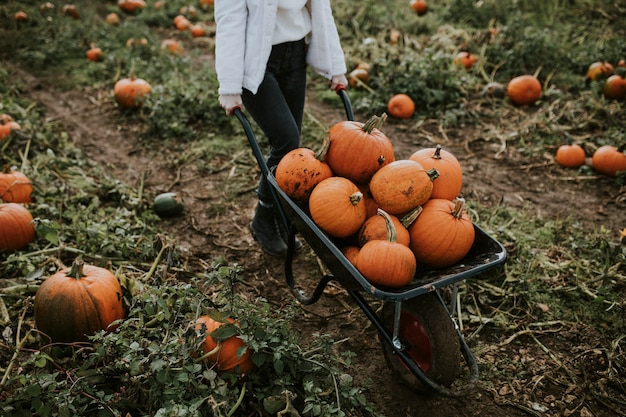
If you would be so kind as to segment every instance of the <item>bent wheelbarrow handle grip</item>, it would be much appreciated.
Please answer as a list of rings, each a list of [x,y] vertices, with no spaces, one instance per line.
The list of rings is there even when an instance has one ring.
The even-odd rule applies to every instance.
[[[346,87],[342,84],[338,84],[335,89],[335,91],[340,97],[343,103],[346,114],[347,121],[354,121],[354,116],[350,99],[346,91]]]

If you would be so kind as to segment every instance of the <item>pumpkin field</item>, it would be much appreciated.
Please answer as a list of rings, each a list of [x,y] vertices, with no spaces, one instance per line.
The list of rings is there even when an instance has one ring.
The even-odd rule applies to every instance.
[[[464,386],[471,372],[460,352],[448,348],[461,367],[446,393],[434,393],[406,383],[377,330],[344,286],[332,279],[314,304],[299,303],[287,284],[283,260],[264,254],[249,232],[260,171],[239,119],[226,116],[218,101],[214,63],[215,29],[213,0],[7,0],[0,5],[0,416],[279,416],[430,417],[473,416],[610,417],[626,415],[626,4],[604,0],[393,0],[331,1],[349,72],[347,91],[359,135],[384,135],[384,148],[373,150],[374,168],[363,177],[348,179],[374,145],[339,142],[347,130],[345,105],[325,80],[310,68],[300,153],[276,177],[327,234],[341,244],[346,257],[372,284],[400,288],[409,285],[421,268],[443,269],[464,262],[475,235],[454,236],[441,251],[434,242],[452,235],[453,223],[476,224],[507,251],[504,263],[440,291],[453,304],[452,319],[476,359],[479,376],[475,384]],[[293,275],[305,292],[312,292],[330,268],[300,234],[304,244],[292,259]],[[284,176],[299,169],[305,156],[309,163],[328,163],[327,178],[308,189]],[[373,310],[384,317],[388,301],[372,299]],[[254,122],[251,129],[265,152],[268,142]],[[444,217],[433,216],[431,206],[443,207]],[[378,235],[363,226],[378,221]],[[339,189],[345,200],[330,199]]]

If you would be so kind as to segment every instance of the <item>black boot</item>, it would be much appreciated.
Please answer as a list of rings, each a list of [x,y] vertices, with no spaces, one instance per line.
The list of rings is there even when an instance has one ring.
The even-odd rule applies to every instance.
[[[287,246],[289,245],[289,233],[287,228],[281,218],[280,214],[276,209],[275,214],[276,218],[276,222],[278,223],[281,234],[281,236]],[[300,239],[296,236],[295,237],[295,244],[294,248],[296,252],[297,251],[301,249],[303,245]]]
[[[287,251],[287,246],[281,234],[280,228],[276,219],[274,206],[271,204],[267,204],[260,201],[257,206],[254,217],[250,225],[250,229],[253,237],[261,246],[262,250],[271,256],[284,257]]]

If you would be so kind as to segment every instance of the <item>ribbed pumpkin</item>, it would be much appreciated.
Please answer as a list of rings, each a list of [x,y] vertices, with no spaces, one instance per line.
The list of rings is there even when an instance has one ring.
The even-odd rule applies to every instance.
[[[387,232],[386,219],[378,214],[367,219],[359,231],[358,242],[361,247],[371,240],[383,240],[387,239]],[[410,240],[409,232],[398,217],[394,215],[388,214],[394,226],[396,233],[396,241],[408,247]]]
[[[202,349],[207,362],[215,364],[220,371],[241,374],[247,374],[253,368],[252,353],[243,340],[237,336],[237,324],[235,320],[231,318],[227,318],[225,322],[218,321],[207,315],[198,318],[195,323],[195,328],[204,339],[202,343]]]
[[[53,342],[70,342],[87,341],[88,337],[102,330],[113,331],[117,326],[113,323],[124,318],[124,312],[121,287],[116,277],[107,269],[87,264],[77,259],[70,268],[63,269],[46,279],[40,286],[35,296],[34,307],[35,322],[37,329],[50,337]]]
[[[372,178],[370,182],[370,191],[374,199],[381,209],[388,213],[396,215],[407,213],[425,202],[430,198],[433,188],[433,182],[439,175],[436,169],[427,170],[418,162],[411,160],[397,160],[380,169]]]
[[[464,209],[464,200],[459,198],[454,201],[443,199],[431,199],[422,206],[422,212],[415,222],[409,227],[409,231],[411,239],[410,247],[419,263],[436,268],[444,268],[459,262],[469,251],[473,244],[475,236],[474,226]]]
[[[386,118],[384,113],[381,117],[374,116],[364,123],[353,121],[342,121],[337,123],[330,128],[328,133],[330,142],[326,160],[335,175],[345,177],[357,184],[366,184],[380,168],[395,160],[394,150],[391,141],[380,129]]]
[[[594,170],[605,175],[613,177],[617,175],[617,172],[626,171],[626,155],[624,151],[626,144],[619,147],[608,145],[601,146],[596,150],[592,156],[592,165]]]
[[[276,181],[279,187],[289,196],[294,200],[303,201],[307,201],[314,188],[322,181],[327,178],[331,177],[333,173],[329,165],[325,162],[325,158],[328,148],[329,140],[325,140],[321,149],[317,153],[310,149],[306,148],[297,148],[287,153],[281,160],[277,166],[275,172]]]
[[[0,171],[0,199],[5,202],[22,203],[29,203],[32,201],[31,196],[33,189],[31,182],[28,177],[19,171],[13,170],[7,165],[1,173]]]
[[[355,184],[346,178],[342,177],[330,177],[320,182],[315,188],[311,194],[309,200],[309,210],[312,219],[320,228],[331,236],[341,238],[346,238],[358,232],[360,228],[366,219],[366,207],[364,202],[362,193]]]
[[[542,91],[542,86],[538,79],[532,75],[520,75],[510,80],[507,86],[507,94],[509,98],[514,104],[522,106],[526,105],[530,105],[536,102],[541,97]]]
[[[150,84],[145,80],[132,76],[129,78],[124,78],[117,81],[114,86],[114,94],[116,102],[121,106],[127,108],[136,108],[141,107],[152,90]]]
[[[555,161],[560,165],[564,167],[573,168],[579,167],[585,163],[586,155],[585,151],[580,144],[563,144],[558,147],[556,153],[555,157]]]
[[[356,263],[357,268],[366,279],[374,284],[389,287],[401,287],[406,285],[413,279],[416,269],[416,260],[414,255],[408,247],[396,241],[396,231],[392,219],[383,210],[379,210],[379,215],[385,219],[387,231],[387,238],[383,240],[371,240],[364,245],[359,252]]]
[[[461,165],[455,156],[450,152],[444,149],[439,144],[434,148],[426,148],[418,150],[411,155],[408,159],[418,162],[426,169],[434,168],[439,172],[439,176],[433,184],[433,189],[430,198],[443,198],[451,200],[457,197],[462,189],[463,181],[463,174]]]
[[[20,204],[16,203],[5,203],[0,205],[0,251],[11,251],[24,249],[30,243],[35,239],[35,231],[33,222],[33,218],[29,210]]]

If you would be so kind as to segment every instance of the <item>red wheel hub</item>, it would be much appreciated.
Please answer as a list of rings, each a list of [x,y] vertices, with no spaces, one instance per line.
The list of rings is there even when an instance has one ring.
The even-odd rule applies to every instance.
[[[405,351],[411,358],[420,367],[423,372],[428,372],[432,365],[433,356],[432,353],[432,347],[429,336],[423,323],[417,316],[406,311],[402,311],[399,324],[398,336],[404,347]]]

